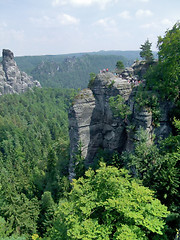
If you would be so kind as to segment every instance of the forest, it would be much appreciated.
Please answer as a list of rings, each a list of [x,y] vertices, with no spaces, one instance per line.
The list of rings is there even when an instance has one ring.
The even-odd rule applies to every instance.
[[[78,91],[64,85],[48,86],[38,89],[34,89],[21,94],[5,95],[0,97],[0,234],[0,239],[5,240],[62,240],[75,240],[79,239],[88,240],[98,239],[103,240],[166,240],[179,239],[180,219],[179,199],[180,120],[180,23],[176,22],[172,29],[166,31],[163,37],[158,37],[158,60],[156,64],[150,67],[145,76],[146,85],[139,85],[136,98],[137,105],[157,114],[159,105],[154,103],[163,100],[171,102],[173,108],[169,117],[173,130],[170,136],[150,145],[147,141],[146,133],[142,128],[136,133],[139,139],[132,152],[114,153],[110,155],[102,151],[96,157],[97,165],[85,170],[83,165],[78,165],[76,177],[71,183],[68,178],[69,153],[68,110]],[[147,41],[141,48],[141,57],[146,61],[151,61],[153,56],[150,48],[151,44]],[[77,158],[81,159],[81,155],[77,152]],[[45,81],[43,85],[49,85]],[[147,95],[147,91],[152,93]],[[156,123],[158,127],[158,117]]]
[[[45,57],[27,57],[27,63],[25,64],[23,60],[26,57],[17,58],[17,62],[21,69],[27,72],[32,75],[34,79],[38,79],[43,87],[62,88],[75,88],[73,89],[83,88],[87,87],[89,79],[89,73],[93,72],[97,74],[99,70],[107,67],[111,70],[114,70],[115,65],[118,60],[123,61],[126,66],[134,60],[128,59],[120,55],[106,55],[86,54],[80,55],[72,55],[65,56],[61,55]],[[39,62],[37,65],[37,60]]]

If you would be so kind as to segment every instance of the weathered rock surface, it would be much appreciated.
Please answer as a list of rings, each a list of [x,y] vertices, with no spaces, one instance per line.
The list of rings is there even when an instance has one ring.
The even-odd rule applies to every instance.
[[[18,67],[14,59],[14,55],[13,54],[10,50],[6,49],[4,49],[3,52],[3,58],[1,63],[0,64],[0,95],[6,94],[11,93],[9,94],[16,93],[20,93],[25,91],[34,87],[41,87],[40,83],[32,78],[32,77],[27,75],[25,72],[21,72]]]
[[[70,142],[71,155],[69,171],[70,179],[75,178],[74,168],[75,164],[75,155],[77,154],[79,145],[81,146],[81,153],[85,160],[85,166],[87,167],[92,164],[95,156],[99,149],[107,150],[111,152],[116,151],[121,152],[124,150],[132,151],[133,147],[133,142],[139,139],[135,139],[135,130],[142,127],[147,131],[150,143],[154,133],[159,137],[167,137],[171,130],[168,120],[168,114],[169,108],[164,102],[161,107],[162,115],[160,121],[160,128],[154,128],[152,118],[152,113],[144,109],[140,112],[136,110],[135,105],[134,97],[136,93],[137,87],[130,83],[128,76],[123,79],[123,73],[118,77],[107,71],[106,73],[98,74],[93,83],[90,89],[85,89],[81,91],[74,101],[74,103],[69,112]],[[120,118],[114,117],[109,105],[109,97],[121,95],[129,106],[132,112],[131,122],[127,122]],[[130,68],[131,77],[135,76],[134,70]],[[133,131],[129,130],[129,125],[134,126]],[[130,72],[126,68],[125,73]]]

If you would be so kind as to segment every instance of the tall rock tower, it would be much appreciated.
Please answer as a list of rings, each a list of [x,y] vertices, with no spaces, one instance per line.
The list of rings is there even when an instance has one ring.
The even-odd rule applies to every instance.
[[[40,83],[32,78],[32,77],[28,75],[24,72],[21,72],[18,67],[14,59],[14,55],[13,54],[10,50],[6,49],[3,49],[2,57],[2,61],[0,64],[0,95],[6,94],[11,93],[9,94],[16,93],[21,93],[27,90],[27,89],[31,89],[34,87],[41,87]]]
[[[159,127],[155,128],[153,123],[152,112],[145,108],[138,111],[135,105],[135,96],[138,89],[138,76],[136,75],[136,71],[141,62],[137,67],[136,64],[131,68],[126,69],[120,76],[116,76],[109,72],[98,74],[94,80],[90,88],[82,90],[74,100],[73,104],[69,112],[70,153],[69,178],[72,179],[76,176],[74,170],[77,163],[76,154],[77,156],[79,145],[81,148],[81,155],[85,160],[84,162],[86,169],[93,164],[94,158],[100,148],[101,149],[111,152],[116,151],[120,153],[125,150],[128,151],[132,151],[134,147],[134,141],[138,141],[135,134],[138,129],[142,128],[147,132],[149,143],[151,143],[155,133],[158,139],[167,137],[171,131],[171,128],[168,117],[169,106],[167,102],[160,103],[160,108],[161,114]],[[109,104],[109,98],[117,95],[121,96],[131,112],[131,118],[127,121],[119,117],[115,117]]]

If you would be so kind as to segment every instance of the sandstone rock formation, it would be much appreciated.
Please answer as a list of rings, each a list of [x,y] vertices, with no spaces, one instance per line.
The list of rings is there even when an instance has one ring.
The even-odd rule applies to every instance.
[[[14,55],[13,54],[10,50],[4,49],[3,51],[2,58],[3,58],[1,63],[0,64],[0,95],[6,94],[11,93],[9,94],[16,93],[20,93],[25,91],[30,88],[30,89],[34,87],[41,87],[40,83],[32,78],[32,77],[27,75],[25,72],[21,72],[18,67],[14,59]]]
[[[134,84],[131,84],[130,79],[136,81],[138,77],[133,67],[131,69],[127,69],[118,77],[109,72],[98,74],[91,85],[91,89],[83,89],[74,100],[74,102],[69,112],[69,127],[71,156],[69,169],[70,179],[75,177],[74,169],[76,162],[75,155],[77,154],[79,145],[81,146],[81,152],[82,156],[85,160],[85,166],[87,167],[92,164],[95,156],[99,149],[107,150],[111,152],[116,151],[121,152],[124,150],[132,151],[133,147],[133,143],[135,139],[135,133],[138,128],[142,127],[147,131],[150,143],[154,133],[159,137],[167,137],[171,130],[168,118],[168,113],[169,109],[165,103],[161,105],[161,110],[163,113],[160,120],[160,127],[154,128],[152,120],[152,113],[145,109],[139,112],[135,107],[134,97],[136,93],[138,86]],[[124,98],[126,104],[128,105],[132,112],[131,121],[128,123],[119,117],[115,118],[109,105],[109,97],[120,95]],[[134,126],[134,130],[129,130],[129,125]],[[125,74],[130,72],[130,75]],[[135,63],[135,68],[137,67]]]

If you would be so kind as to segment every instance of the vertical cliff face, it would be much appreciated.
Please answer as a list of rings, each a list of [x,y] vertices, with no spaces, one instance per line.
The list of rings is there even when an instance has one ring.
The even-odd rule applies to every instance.
[[[136,110],[134,98],[138,86],[133,86],[130,82],[132,79],[136,81],[138,77],[134,75],[133,69],[126,69],[123,76],[118,77],[109,72],[98,74],[91,86],[91,89],[83,89],[76,98],[69,112],[69,126],[71,155],[69,171],[70,179],[75,177],[74,169],[76,162],[76,156],[79,146],[81,146],[81,152],[82,156],[85,160],[85,166],[87,167],[91,165],[97,152],[100,148],[111,152],[116,151],[121,152],[124,150],[132,151],[133,147],[133,143],[135,139],[134,131],[129,131],[128,127],[132,125],[136,130],[142,126],[147,132],[149,137],[149,141],[151,142],[154,131],[158,137],[166,137],[171,131],[168,119],[168,108],[166,103],[161,106],[162,115],[160,121],[160,126],[157,130],[153,126],[152,117],[152,113],[144,109],[140,112]],[[109,97],[121,95],[132,112],[131,122],[126,122],[122,119],[114,116],[109,105]],[[126,73],[130,71],[130,76]]]
[[[3,50],[2,58],[3,58],[1,63],[0,64],[0,95],[4,94],[13,93],[20,93],[30,88],[36,87],[40,87],[40,83],[37,81],[33,80],[33,78],[25,73],[20,71],[14,59],[14,55],[13,54],[10,50],[6,49]]]
[[[93,163],[93,160],[99,148],[106,149],[110,151],[122,151],[126,147],[126,143],[127,137],[125,129],[125,125],[123,121],[113,117],[113,115],[109,105],[109,99],[111,96],[115,96],[119,94],[128,101],[132,93],[132,89],[130,84],[125,80],[116,77],[111,73],[106,73],[97,75],[91,89],[85,89],[81,91],[74,101],[74,103],[69,112],[70,140],[71,157],[70,164],[70,179],[74,178],[74,172],[75,156],[78,151],[78,147],[81,145],[82,156],[85,158],[85,162],[86,168]]]

